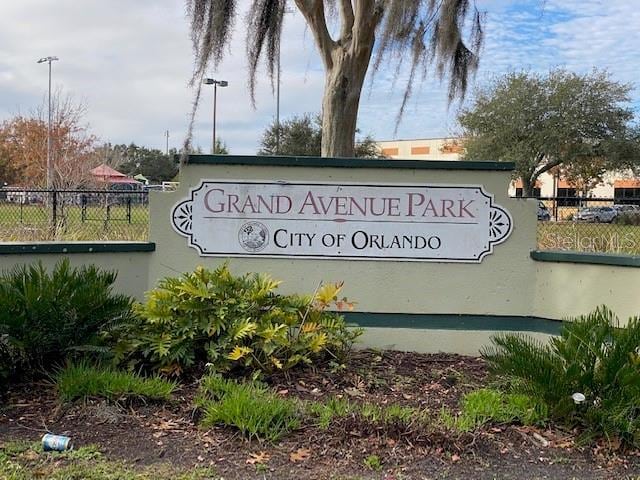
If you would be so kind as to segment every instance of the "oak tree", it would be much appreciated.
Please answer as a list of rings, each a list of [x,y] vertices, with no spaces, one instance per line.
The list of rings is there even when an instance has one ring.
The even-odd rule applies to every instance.
[[[605,170],[635,167],[640,158],[640,147],[637,130],[632,122],[633,112],[628,103],[631,86],[613,81],[607,72],[597,71],[581,74],[558,69],[545,75],[527,72],[510,73],[497,78],[477,91],[470,106],[461,111],[459,118],[465,140],[465,159],[510,161],[516,164],[515,175],[523,180],[524,195],[532,197],[537,178],[543,173],[559,169],[566,178],[572,179],[586,188],[601,177]]]
[[[440,78],[448,78],[450,100],[464,95],[469,75],[477,68],[478,52],[482,42],[482,15],[471,0],[250,0],[246,24],[246,50],[249,66],[249,90],[253,100],[259,61],[264,58],[272,81],[277,68],[283,20],[287,7],[292,3],[303,16],[312,34],[325,70],[325,82],[322,103],[322,156],[353,157],[358,109],[362,88],[369,68],[377,69],[382,65],[395,65],[397,75],[406,67],[408,80],[399,114],[400,119],[415,82],[426,75],[428,67],[433,63]],[[195,54],[195,69],[192,83],[198,85],[193,108],[197,108],[202,80],[208,67],[220,63],[229,45],[233,25],[239,14],[239,0],[186,0]]]

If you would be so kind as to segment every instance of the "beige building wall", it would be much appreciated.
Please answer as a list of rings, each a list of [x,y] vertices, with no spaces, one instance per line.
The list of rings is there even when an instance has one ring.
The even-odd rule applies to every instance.
[[[459,160],[463,152],[461,140],[457,138],[431,138],[429,139],[401,140],[379,141],[377,143],[383,154],[392,159],[427,160],[448,160],[452,161]]]
[[[458,137],[433,138],[402,140],[385,140],[376,142],[382,153],[391,159],[454,161],[461,160],[463,152],[463,139]],[[590,190],[589,196],[599,198],[614,198],[614,182],[619,179],[632,178],[632,172],[608,172],[600,183]],[[555,196],[553,175],[544,172],[539,178],[539,183],[541,190],[541,196],[548,197]],[[510,181],[508,189],[509,195],[516,196],[516,181]]]

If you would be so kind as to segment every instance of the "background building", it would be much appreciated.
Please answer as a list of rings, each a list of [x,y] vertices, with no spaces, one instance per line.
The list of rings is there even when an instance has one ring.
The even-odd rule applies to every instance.
[[[463,151],[462,142],[460,138],[435,138],[408,140],[402,140],[376,141],[383,154],[392,159],[431,160],[459,160]]]
[[[450,160],[456,161],[461,160],[464,152],[463,138],[453,137],[380,141],[376,142],[383,154],[392,159],[427,160],[443,161]],[[640,204],[640,178],[634,178],[632,172],[610,172],[604,176],[603,181],[587,191],[586,198],[596,198],[611,199],[616,203],[629,203]],[[564,179],[556,177],[549,173],[543,173],[536,182],[535,196],[542,197],[574,197],[578,198],[584,195],[581,190]],[[522,180],[514,180],[509,187],[509,195],[514,196],[523,196]]]

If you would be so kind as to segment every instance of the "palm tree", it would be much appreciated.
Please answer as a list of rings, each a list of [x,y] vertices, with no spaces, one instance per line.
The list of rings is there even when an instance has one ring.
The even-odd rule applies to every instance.
[[[370,64],[377,70],[382,64],[395,63],[397,76],[406,65],[409,74],[398,116],[400,120],[415,81],[426,76],[428,67],[434,63],[440,78],[449,77],[449,101],[464,97],[469,76],[477,68],[478,52],[482,42],[482,16],[471,0],[292,0],[305,19],[312,33],[325,69],[325,84],[322,105],[322,156],[353,157],[357,117],[362,87]],[[231,36],[231,28],[238,14],[238,0],[186,0],[195,54],[195,69],[191,84],[198,85],[194,110],[198,103],[202,78],[209,65],[217,66],[222,59]],[[257,67],[260,59],[265,59],[272,80],[276,70],[284,14],[288,4],[287,0],[251,0],[247,17],[247,55],[249,63],[249,91],[254,101]],[[329,32],[327,19],[339,20],[340,29],[335,36]]]

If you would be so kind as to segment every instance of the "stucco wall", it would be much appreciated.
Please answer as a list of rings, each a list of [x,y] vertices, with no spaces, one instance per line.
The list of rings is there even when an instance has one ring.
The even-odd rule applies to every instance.
[[[46,268],[51,270],[56,263],[64,258],[68,258],[73,266],[78,266],[92,264],[104,269],[117,271],[118,276],[113,290],[130,295],[140,300],[144,299],[144,293],[148,288],[148,277],[150,253],[146,252],[95,252],[93,253],[40,253],[0,254],[0,270],[5,271],[18,265],[31,264],[41,261]]]
[[[509,171],[449,169],[379,168],[352,168],[305,166],[278,166],[266,163],[264,165],[190,164],[183,169],[180,188],[177,192],[151,192],[151,240],[156,244],[140,244],[141,251],[131,251],[132,244],[96,244],[99,248],[69,244],[70,248],[43,244],[25,249],[21,253],[7,254],[13,247],[0,248],[0,269],[5,270],[17,264],[28,264],[41,260],[48,268],[61,258],[69,257],[73,265],[90,264],[118,271],[117,290],[142,299],[145,292],[165,276],[175,276],[201,265],[213,268],[228,260],[234,273],[265,272],[282,281],[281,292],[312,292],[320,281],[345,281],[345,296],[357,302],[356,310],[367,314],[388,313],[384,321],[371,324],[363,338],[364,345],[426,352],[443,351],[473,354],[498,330],[538,331],[541,339],[548,338],[549,328],[537,329],[533,317],[561,319],[586,313],[605,303],[623,319],[640,314],[640,296],[636,293],[640,280],[640,259],[579,255],[577,261],[612,262],[620,265],[574,263],[570,255],[547,255],[547,261],[534,260],[530,254],[536,244],[536,201],[508,198]],[[510,211],[514,225],[512,235],[479,264],[287,258],[236,258],[202,257],[171,226],[170,217],[173,206],[187,197],[189,189],[200,184],[201,180],[236,180],[346,183],[483,185],[484,190],[494,195],[496,203]],[[451,314],[452,321],[412,323],[405,321],[408,314],[428,315]],[[465,319],[455,321],[455,315],[498,317],[498,323],[477,319],[472,323]]]
[[[536,262],[536,291],[532,315],[545,318],[562,319],[588,313],[600,305],[606,305],[617,313],[621,320],[626,321],[629,317],[640,315],[640,268],[608,265],[597,265],[551,262]]]

